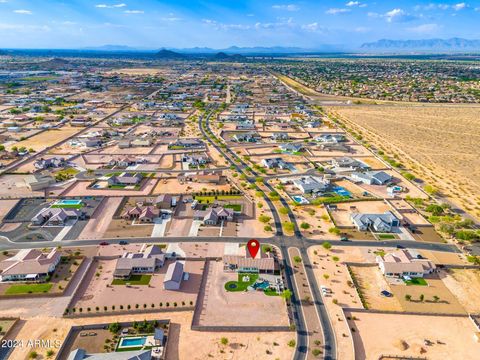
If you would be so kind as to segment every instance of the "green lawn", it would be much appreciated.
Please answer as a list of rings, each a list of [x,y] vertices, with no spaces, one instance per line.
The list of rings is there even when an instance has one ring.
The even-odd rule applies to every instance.
[[[426,286],[428,285],[425,279],[421,278],[413,278],[410,280],[405,280],[403,281],[407,284],[405,285],[415,285]]]
[[[242,208],[241,204],[227,204],[229,205],[225,205],[224,208],[227,208],[232,209],[236,212],[241,212]]]
[[[258,278],[259,274],[249,274],[239,273],[238,276],[238,281],[231,281],[227,282],[224,286],[227,291],[244,291],[246,290],[248,286],[250,286],[255,283]],[[245,276],[249,276],[249,281],[247,282],[243,282],[243,277]]]
[[[264,291],[264,294],[268,296],[279,296],[279,294],[275,291],[277,290],[271,289],[269,288]]]
[[[151,275],[132,275],[130,278],[125,280],[121,279],[115,279],[112,281],[112,285],[126,285],[127,283],[131,285],[148,285],[151,279]]]
[[[63,208],[68,209],[66,208],[73,209],[80,209],[86,205],[82,203],[78,204],[55,204],[50,207],[53,208]]]
[[[41,283],[39,284],[24,284],[12,285],[6,290],[5,294],[7,295],[22,294],[47,293],[52,288],[53,284],[51,283]]]
[[[378,237],[379,239],[386,240],[394,239],[396,238],[395,235],[391,234],[379,234]]]
[[[208,203],[212,203],[216,200],[227,200],[225,201],[231,200],[240,199],[243,197],[239,195],[210,195],[212,196],[209,195],[205,196],[195,196],[194,199],[201,203],[207,202]]]

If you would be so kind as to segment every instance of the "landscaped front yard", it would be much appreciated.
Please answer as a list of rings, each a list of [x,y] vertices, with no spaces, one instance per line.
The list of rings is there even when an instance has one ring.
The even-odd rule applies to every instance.
[[[426,286],[428,285],[426,280],[422,278],[412,278],[409,280],[404,280],[405,284],[408,285],[417,285]]]
[[[112,285],[127,285],[125,284],[134,285],[147,285],[149,284],[151,279],[151,275],[147,275],[144,274],[140,275],[131,275],[129,279],[115,279],[112,281]]]
[[[258,278],[260,276],[257,274],[238,273],[238,281],[230,281],[226,283],[225,284],[225,290],[230,291],[246,291],[248,287],[254,284]]]
[[[52,283],[41,283],[39,284],[15,284],[10,286],[5,292],[6,295],[29,294],[40,293],[45,293],[49,292],[53,285]]]

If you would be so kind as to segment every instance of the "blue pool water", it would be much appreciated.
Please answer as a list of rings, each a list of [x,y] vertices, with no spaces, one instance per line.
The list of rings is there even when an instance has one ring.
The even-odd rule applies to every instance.
[[[144,345],[146,341],[146,337],[128,337],[126,338],[122,338],[120,342],[119,347],[142,346]]]
[[[261,289],[265,290],[266,289],[270,286],[269,283],[270,282],[263,281],[265,282],[257,283],[253,284],[253,288],[256,289],[260,288]]]
[[[292,199],[296,202],[300,204],[308,204],[309,202],[305,197],[296,195],[291,197],[293,198]]]
[[[72,200],[65,199],[64,200],[60,200],[55,203],[58,205],[77,205],[81,204],[82,200],[78,200],[70,199]]]
[[[351,193],[347,190],[342,187],[335,187],[333,190],[335,193],[341,196],[346,196],[351,197]]]

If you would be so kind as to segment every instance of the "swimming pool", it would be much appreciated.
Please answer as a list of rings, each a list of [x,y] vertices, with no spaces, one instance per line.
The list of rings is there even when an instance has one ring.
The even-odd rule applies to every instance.
[[[56,205],[80,205],[82,202],[82,200],[70,199],[64,199],[56,202]]]
[[[145,344],[146,340],[146,337],[123,337],[122,339],[121,337],[118,347],[119,348],[137,347],[141,347]]]
[[[306,198],[302,196],[295,195],[291,197],[293,198],[292,199],[296,202],[300,204],[308,204],[309,202]]]
[[[335,187],[333,190],[335,193],[341,196],[351,197],[351,193],[349,191],[342,187]]]

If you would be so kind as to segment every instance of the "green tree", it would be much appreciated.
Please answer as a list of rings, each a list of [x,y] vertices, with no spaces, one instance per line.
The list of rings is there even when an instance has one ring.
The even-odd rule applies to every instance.
[[[285,289],[280,295],[281,297],[287,301],[291,299],[292,293],[289,289]]]
[[[119,323],[117,322],[109,324],[108,329],[112,334],[114,334],[118,333],[121,327]]]
[[[307,222],[302,222],[300,226],[302,229],[306,229],[305,230],[310,228],[310,224],[306,223]]]
[[[323,243],[322,246],[324,249],[329,250],[333,247],[332,246],[331,243],[326,241],[326,242]]]
[[[268,223],[271,219],[271,217],[264,215],[260,215],[259,217],[259,221],[263,223]]]

